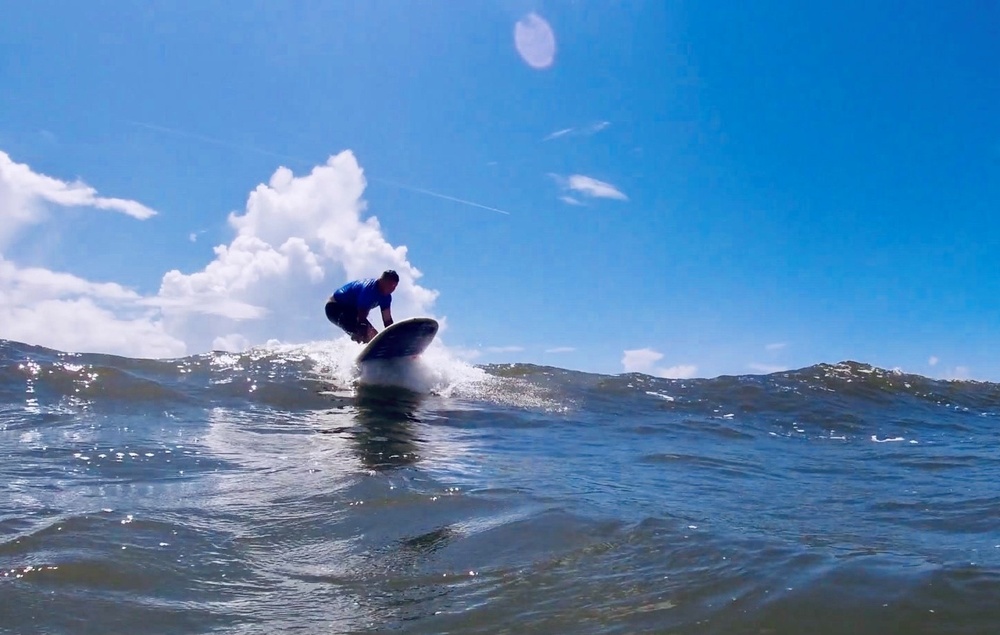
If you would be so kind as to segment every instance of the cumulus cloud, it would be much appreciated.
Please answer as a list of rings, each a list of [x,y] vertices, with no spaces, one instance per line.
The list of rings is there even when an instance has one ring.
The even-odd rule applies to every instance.
[[[415,284],[422,273],[408,261],[406,246],[393,246],[384,239],[377,217],[365,215],[365,178],[352,152],[344,151],[301,177],[284,168],[277,169],[267,184],[261,184],[250,193],[243,213],[231,213],[228,220],[234,235],[231,242],[214,247],[215,258],[198,272],[166,271],[156,294],[144,296],[115,283],[92,282],[70,274],[19,266],[0,257],[0,337],[67,350],[111,353],[144,357],[172,357],[213,349],[238,350],[270,340],[304,341],[341,335],[323,316],[323,301],[346,280],[376,276],[386,269],[395,269],[401,281],[393,296],[392,313],[396,320],[415,315],[428,315],[438,293]],[[37,223],[41,218],[28,203],[32,197],[60,205],[82,205],[120,211],[141,218],[148,217],[141,204],[98,196],[90,187],[72,186],[29,172],[8,161],[0,183],[0,220]]]
[[[28,165],[15,162],[6,152],[0,151],[0,250],[24,227],[41,222],[45,219],[49,209],[61,207],[83,207],[120,212],[138,219],[151,218],[156,212],[138,202],[126,199],[102,197],[91,187],[80,181],[68,182],[34,172]]]
[[[550,67],[553,63],[556,50],[556,45],[554,32],[548,22],[533,11],[521,19],[515,25],[514,34],[515,48],[525,63],[535,69],[544,69]]]
[[[212,340],[212,350],[231,351],[241,351],[250,347],[251,343],[247,338],[237,333],[232,333],[221,336],[218,336]]]
[[[549,174],[563,190],[577,193],[590,198],[600,198],[620,200],[628,200],[627,196],[612,184],[584,175],[576,174],[566,177],[555,174]],[[564,202],[569,195],[563,195]]]
[[[697,372],[697,367],[693,365],[678,365],[670,367],[659,367],[655,364],[664,357],[662,353],[648,348],[625,350],[621,361],[625,372],[637,372],[667,378],[693,378]]]
[[[658,361],[663,358],[663,354],[648,348],[624,351],[622,362],[625,372],[647,372]]]
[[[557,347],[546,349],[545,353],[553,354],[557,354],[575,352],[576,349],[573,347],[563,346],[565,347]]]
[[[438,293],[415,284],[422,273],[407,260],[406,246],[393,246],[384,239],[377,216],[364,217],[366,206],[362,196],[367,181],[352,152],[344,150],[302,177],[283,167],[276,170],[267,184],[261,184],[251,192],[244,212],[230,214],[228,221],[236,235],[230,244],[215,247],[216,258],[202,270],[188,274],[173,270],[164,275],[158,296],[152,301],[161,307],[169,327],[198,349],[222,342],[261,342],[269,339],[294,340],[304,337],[329,337],[331,328],[321,310],[324,300],[346,280],[378,276],[384,269],[395,269],[401,280],[393,298],[393,318],[427,314]],[[219,333],[227,333],[226,340],[217,340]]]
[[[42,268],[21,268],[0,257],[0,337],[72,352],[101,352],[139,357],[160,358],[182,356],[186,350],[185,343],[167,332],[156,311],[142,306],[142,298],[133,291],[114,283],[95,283],[70,274],[50,271]]]

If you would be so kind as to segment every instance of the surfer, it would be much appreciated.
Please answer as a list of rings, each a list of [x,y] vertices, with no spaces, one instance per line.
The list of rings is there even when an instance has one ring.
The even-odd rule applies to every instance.
[[[384,328],[394,323],[390,312],[391,296],[399,282],[399,275],[394,270],[385,270],[378,279],[364,279],[348,282],[336,291],[326,303],[325,312],[328,319],[348,333],[353,341],[367,344],[378,333],[368,320],[368,314],[377,304],[380,308]]]

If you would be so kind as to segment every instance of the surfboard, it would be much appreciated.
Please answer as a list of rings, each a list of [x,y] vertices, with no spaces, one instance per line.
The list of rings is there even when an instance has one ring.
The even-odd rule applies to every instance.
[[[365,347],[357,357],[357,363],[375,360],[382,360],[417,357],[430,345],[438,330],[438,322],[430,318],[411,318],[394,323],[376,335]]]

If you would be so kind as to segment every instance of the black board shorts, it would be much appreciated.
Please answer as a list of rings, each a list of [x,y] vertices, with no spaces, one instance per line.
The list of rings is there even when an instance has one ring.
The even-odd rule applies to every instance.
[[[356,333],[362,327],[357,318],[358,311],[355,307],[338,303],[330,297],[325,306],[325,314],[329,321],[344,329],[347,333],[352,334]]]

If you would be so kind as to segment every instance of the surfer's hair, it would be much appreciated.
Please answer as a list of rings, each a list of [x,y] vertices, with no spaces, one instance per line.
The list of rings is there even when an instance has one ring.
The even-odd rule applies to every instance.
[[[381,278],[391,280],[397,283],[399,282],[399,275],[393,270],[386,270],[381,274]]]

